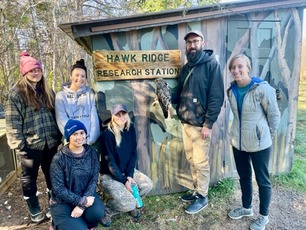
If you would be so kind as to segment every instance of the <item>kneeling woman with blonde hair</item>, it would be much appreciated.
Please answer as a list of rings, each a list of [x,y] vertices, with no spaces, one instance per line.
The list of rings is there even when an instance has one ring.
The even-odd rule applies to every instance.
[[[111,114],[112,112],[111,120],[107,123],[107,127],[102,134],[100,139],[102,156],[100,164],[100,172],[102,175],[101,184],[103,192],[109,197],[106,203],[106,214],[101,222],[103,226],[110,226],[111,222],[111,216],[120,212],[130,212],[131,216],[135,218],[139,218],[141,214],[139,205],[137,205],[137,201],[132,194],[132,188],[133,184],[136,184],[139,190],[140,197],[144,197],[151,190],[153,185],[151,179],[141,172],[135,169],[137,154],[137,145],[135,128],[131,122],[126,106],[123,104],[115,104],[112,108]]]

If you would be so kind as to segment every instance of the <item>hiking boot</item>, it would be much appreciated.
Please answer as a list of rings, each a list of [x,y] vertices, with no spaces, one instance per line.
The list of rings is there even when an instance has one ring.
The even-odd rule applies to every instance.
[[[45,216],[41,210],[39,205],[38,198],[36,195],[35,196],[27,197],[25,197],[25,199],[27,203],[29,210],[32,222],[39,223],[45,219]]]
[[[190,202],[195,200],[196,198],[195,196],[196,192],[194,191],[189,190],[186,194],[183,195],[179,198],[184,202]]]
[[[268,216],[265,216],[261,215],[251,224],[250,229],[253,230],[264,230],[266,225],[269,221],[269,220]]]
[[[140,209],[135,208],[135,209],[130,212],[130,214],[133,218],[137,219],[141,217],[141,213]]]
[[[252,208],[248,209],[241,207],[239,208],[237,208],[229,212],[228,215],[231,219],[240,219],[245,216],[249,217],[252,216],[253,216],[253,210]]]
[[[205,208],[208,204],[208,199],[206,195],[205,197],[197,193],[196,192],[194,201],[185,209],[185,212],[189,214],[195,214],[199,212]]]
[[[105,209],[105,213],[104,217],[100,220],[101,225],[104,227],[110,227],[112,223],[111,216],[112,216],[111,214],[111,210],[108,208]]]

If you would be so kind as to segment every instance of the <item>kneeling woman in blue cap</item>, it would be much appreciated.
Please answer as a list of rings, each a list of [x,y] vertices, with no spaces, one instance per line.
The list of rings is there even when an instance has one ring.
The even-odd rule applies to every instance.
[[[103,203],[96,192],[96,188],[98,180],[99,170],[99,166],[98,155],[92,147],[83,143],[86,139],[87,131],[83,123],[77,120],[69,120],[64,127],[64,136],[68,143],[57,153],[53,159],[50,172],[51,174],[51,181],[53,186],[50,204],[52,219],[52,228],[59,230],[65,230],[69,229],[78,230],[84,230],[91,229],[97,226],[99,222],[104,215],[105,208]]]

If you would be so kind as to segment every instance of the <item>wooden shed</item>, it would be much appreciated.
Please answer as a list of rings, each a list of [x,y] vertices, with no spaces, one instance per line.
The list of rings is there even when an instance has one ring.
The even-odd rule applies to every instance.
[[[267,0],[249,1],[209,5],[201,7],[168,11],[128,17],[119,17],[100,20],[62,24],[59,27],[93,56],[95,77],[95,88],[97,96],[99,115],[102,121],[108,117],[106,110],[111,108],[112,103],[124,102],[130,111],[138,136],[138,168],[151,177],[155,186],[152,194],[162,194],[184,190],[183,185],[191,183],[188,163],[185,158],[182,142],[181,125],[178,119],[165,119],[159,106],[155,100],[155,86],[154,79],[161,77],[166,79],[172,90],[175,90],[177,79],[177,67],[185,63],[185,45],[183,37],[191,29],[201,30],[207,39],[206,49],[213,49],[223,70],[225,91],[232,80],[228,68],[227,63],[234,54],[244,53],[250,57],[252,62],[252,75],[268,81],[276,90],[278,103],[281,113],[281,122],[273,144],[273,152],[270,163],[270,173],[275,174],[291,171],[293,161],[293,151],[297,111],[297,101],[300,73],[302,38],[303,9],[306,5],[306,0]],[[227,98],[226,98],[218,119],[213,128],[210,154],[211,180],[212,184],[224,178],[237,176],[231,148],[229,143],[228,132],[232,120],[232,116]],[[139,58],[153,53],[157,59],[146,59],[148,63],[140,63]],[[142,67],[136,67],[139,63]],[[148,73],[143,71],[149,69]]]

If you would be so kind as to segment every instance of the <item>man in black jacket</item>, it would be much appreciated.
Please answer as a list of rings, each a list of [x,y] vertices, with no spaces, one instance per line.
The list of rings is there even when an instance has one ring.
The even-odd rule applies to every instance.
[[[223,79],[219,63],[218,63],[212,50],[204,50],[205,42],[204,37],[201,31],[194,30],[187,33],[184,38],[186,45],[186,55],[188,63],[184,65],[178,80],[178,90],[171,95],[172,103],[177,104],[176,108],[178,116],[182,123],[183,142],[187,160],[190,164],[190,169],[194,187],[188,189],[192,190],[192,193],[189,192],[181,197],[182,201],[187,202],[193,202],[184,210],[189,214],[194,214],[199,212],[207,206],[208,202],[208,190],[210,178],[209,155],[209,151],[211,135],[211,130],[214,123],[217,119],[224,100],[224,88]]]

